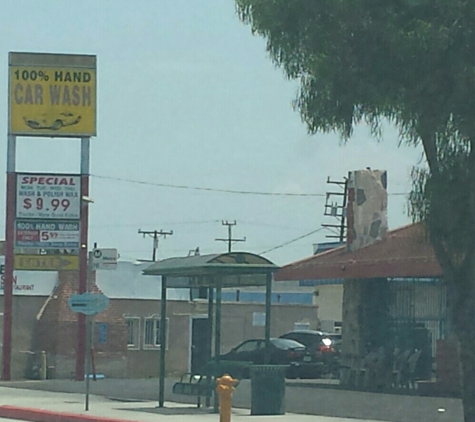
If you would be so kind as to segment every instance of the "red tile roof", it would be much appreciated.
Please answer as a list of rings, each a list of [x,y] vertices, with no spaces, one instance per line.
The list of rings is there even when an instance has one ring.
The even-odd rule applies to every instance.
[[[275,280],[279,281],[290,280],[312,280],[341,278],[345,279],[352,278],[406,277],[434,277],[442,275],[442,271],[437,261],[433,249],[426,236],[422,224],[418,223],[402,227],[388,232],[387,237],[383,240],[350,253],[344,246],[286,265],[275,273]]]

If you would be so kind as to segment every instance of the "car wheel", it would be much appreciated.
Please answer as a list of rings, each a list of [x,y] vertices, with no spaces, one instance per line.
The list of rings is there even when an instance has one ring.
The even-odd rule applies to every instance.
[[[52,126],[52,129],[55,130],[59,130],[63,125],[62,121],[60,120],[55,120]]]

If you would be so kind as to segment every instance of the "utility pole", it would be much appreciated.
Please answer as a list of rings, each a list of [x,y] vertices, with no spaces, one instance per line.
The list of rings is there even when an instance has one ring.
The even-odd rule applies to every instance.
[[[152,261],[155,262],[156,260],[156,254],[158,247],[158,242],[159,236],[163,236],[165,239],[167,235],[173,235],[173,230],[171,231],[166,232],[162,230],[146,231],[139,229],[138,232],[139,234],[143,234],[144,239],[147,235],[153,238],[153,244]]]
[[[244,242],[246,241],[246,237],[239,239],[233,239],[232,236],[232,226],[234,226],[237,224],[235,219],[233,222],[225,221],[223,219],[222,224],[224,226],[228,226],[228,237],[227,239],[221,238],[214,239],[217,241],[223,241],[228,243],[228,253],[231,252],[232,242]]]
[[[347,177],[342,181],[332,181],[329,176],[326,183],[339,186],[343,191],[337,192],[327,192],[324,215],[334,217],[339,220],[339,224],[322,224],[322,227],[335,228],[339,230],[339,235],[327,235],[326,238],[337,238],[341,242],[345,241],[346,237],[346,209],[347,203],[348,181]],[[339,198],[339,201],[329,201],[335,196]]]

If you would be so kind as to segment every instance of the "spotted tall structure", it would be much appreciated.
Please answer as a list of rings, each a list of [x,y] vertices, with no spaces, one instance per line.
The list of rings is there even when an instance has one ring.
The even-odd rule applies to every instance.
[[[385,238],[388,230],[387,213],[387,172],[382,170],[376,170],[367,169],[349,172],[348,189],[347,224],[348,224],[347,241],[347,246],[349,251],[353,251]]]

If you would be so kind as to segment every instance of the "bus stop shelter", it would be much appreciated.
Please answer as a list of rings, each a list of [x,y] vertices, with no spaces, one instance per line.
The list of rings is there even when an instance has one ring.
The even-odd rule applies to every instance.
[[[221,300],[223,288],[256,287],[265,287],[266,291],[265,302],[265,334],[266,350],[269,350],[270,342],[271,302],[272,282],[272,273],[278,270],[277,266],[267,259],[259,255],[246,252],[228,252],[228,253],[169,258],[155,263],[144,270],[144,275],[162,276],[161,291],[161,321],[166,321],[167,297],[167,288],[184,288],[189,289],[206,288],[208,292],[208,319],[210,326],[210,333],[214,332],[214,357],[216,364],[219,364],[221,337]],[[165,346],[160,351],[159,407],[164,407],[165,373]],[[166,335],[166,324],[160,324],[160,344],[164,346]],[[215,316],[213,325],[213,306],[215,306]],[[215,399],[215,409],[218,404]],[[265,361],[268,362],[268,355]]]

